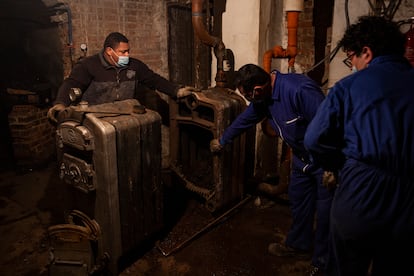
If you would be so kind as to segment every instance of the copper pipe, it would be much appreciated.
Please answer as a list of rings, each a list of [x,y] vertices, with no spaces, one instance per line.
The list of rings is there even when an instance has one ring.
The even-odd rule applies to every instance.
[[[273,58],[284,58],[288,57],[288,67],[290,72],[294,72],[294,68],[295,58],[297,54],[297,31],[298,23],[299,11],[287,11],[287,20],[288,40],[288,44],[287,49],[283,49],[283,47],[279,45],[274,46],[272,49],[266,51],[263,56],[263,66],[264,70],[270,73],[271,69],[271,63]],[[271,127],[268,119],[266,119],[261,122],[261,126],[264,133],[271,136],[277,136],[276,132]],[[282,153],[285,146],[286,150],[286,155],[283,160],[278,161],[282,164],[287,161],[291,164],[292,149],[284,143],[280,150]],[[279,158],[282,159],[283,156],[278,154]]]
[[[203,12],[202,12],[204,0],[193,0],[192,3],[192,22],[195,32],[200,39],[203,43],[212,47],[216,47],[220,42],[220,39],[216,37],[210,36],[210,34],[206,31],[203,20]]]
[[[297,54],[297,34],[298,22],[299,12],[297,11],[288,11],[287,14],[287,19],[288,39],[287,54],[289,57],[288,64],[289,68],[293,68],[294,66],[295,58]]]
[[[212,36],[206,31],[203,20],[203,12],[202,12],[204,0],[192,0],[192,22],[195,33],[202,43],[203,43],[214,48],[214,53],[217,59],[217,72],[215,80],[216,80],[217,86],[221,87],[225,87],[226,80],[225,75],[223,68],[223,64],[226,56],[226,48],[224,44],[220,38]]]
[[[271,49],[266,51],[263,58],[263,67],[266,71],[270,73],[271,67],[271,63],[273,58],[276,58],[287,57],[287,51],[280,46],[281,45],[276,45]]]
[[[288,11],[287,14],[288,43],[287,49],[285,49],[279,45],[274,46],[272,49],[266,51],[263,57],[263,69],[270,73],[271,67],[271,63],[273,58],[288,58],[288,66],[290,70],[294,70],[295,58],[297,54],[297,32],[299,11]]]

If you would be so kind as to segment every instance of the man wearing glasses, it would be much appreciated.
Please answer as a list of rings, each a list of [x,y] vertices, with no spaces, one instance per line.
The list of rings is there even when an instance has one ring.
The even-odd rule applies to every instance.
[[[329,275],[367,275],[370,269],[372,275],[413,275],[414,271],[412,264],[414,243],[414,70],[404,55],[405,38],[396,23],[377,16],[364,16],[348,28],[340,42],[341,47],[347,55],[346,64],[356,72],[339,81],[332,87],[307,130],[304,143],[316,163],[327,170],[339,170],[339,185],[336,190],[331,211],[331,226],[333,261]]]
[[[231,143],[233,139],[248,129],[255,126],[265,118],[268,118],[272,127],[276,132],[292,149],[293,154],[291,175],[288,192],[292,215],[292,223],[288,234],[284,243],[271,243],[268,248],[269,253],[282,257],[307,257],[313,249],[312,264],[309,270],[309,275],[317,275],[325,270],[328,256],[329,215],[334,189],[329,189],[322,184],[323,170],[313,165],[303,145],[303,139],[308,125],[312,119],[324,97],[322,90],[316,83],[305,75],[289,73],[283,74],[274,70],[270,75],[261,67],[251,64],[243,65],[238,71],[236,78],[236,85],[240,92],[250,103],[247,109],[235,119],[233,123],[227,128],[219,139],[212,140],[210,144],[212,152],[220,152],[226,144]],[[317,213],[316,230],[314,234],[314,225],[315,212]]]

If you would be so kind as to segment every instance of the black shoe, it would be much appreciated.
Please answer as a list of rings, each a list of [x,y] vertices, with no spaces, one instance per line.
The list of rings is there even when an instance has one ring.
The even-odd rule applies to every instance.
[[[269,244],[268,249],[269,254],[274,255],[280,257],[289,257],[306,258],[310,257],[310,255],[307,251],[299,250],[295,249],[279,243],[273,243]]]

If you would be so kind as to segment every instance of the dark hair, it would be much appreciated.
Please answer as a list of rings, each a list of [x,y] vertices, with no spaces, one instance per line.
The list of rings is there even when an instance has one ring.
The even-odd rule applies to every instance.
[[[400,30],[397,23],[380,16],[361,16],[356,23],[349,26],[345,32],[344,37],[338,42],[344,52],[355,52],[356,56],[360,55],[365,46],[369,47],[373,53],[373,57],[392,54],[403,55],[404,53],[405,36]]]
[[[236,87],[241,86],[246,91],[253,91],[253,88],[258,85],[263,85],[270,81],[270,75],[262,68],[256,65],[252,64],[247,64],[240,67],[240,69],[236,72],[235,79],[235,83]]]
[[[112,49],[116,48],[119,44],[121,42],[127,43],[129,42],[126,36],[118,32],[111,32],[106,38],[103,45],[104,49],[107,47],[111,47]]]

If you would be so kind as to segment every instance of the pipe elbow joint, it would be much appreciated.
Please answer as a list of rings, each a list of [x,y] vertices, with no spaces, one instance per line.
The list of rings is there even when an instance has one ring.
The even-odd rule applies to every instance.
[[[281,58],[287,57],[287,52],[282,46],[278,45],[276,46],[272,49],[273,53],[273,57],[275,58],[279,58],[283,57]]]
[[[291,58],[295,58],[297,54],[297,47],[288,47],[286,50],[286,56],[290,57]]]
[[[217,38],[217,44],[216,42],[214,48],[214,53],[216,57],[218,60],[222,60],[226,58],[226,48],[224,44],[221,40]]]

